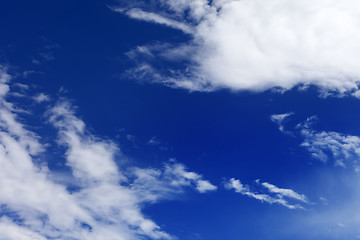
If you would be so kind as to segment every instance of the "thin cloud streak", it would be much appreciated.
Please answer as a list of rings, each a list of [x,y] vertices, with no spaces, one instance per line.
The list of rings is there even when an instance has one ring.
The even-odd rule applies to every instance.
[[[225,183],[225,188],[229,190],[233,190],[237,193],[239,193],[246,196],[271,204],[275,203],[283,206],[290,209],[305,209],[302,205],[297,203],[293,204],[290,204],[289,201],[301,202],[305,204],[309,203],[305,195],[301,195],[290,189],[279,188],[272,184],[265,182],[260,184],[267,190],[267,193],[260,193],[257,191],[263,191],[264,189],[251,190],[249,185],[245,185],[240,182],[240,180],[232,178]],[[255,182],[260,183],[260,181],[258,180]]]

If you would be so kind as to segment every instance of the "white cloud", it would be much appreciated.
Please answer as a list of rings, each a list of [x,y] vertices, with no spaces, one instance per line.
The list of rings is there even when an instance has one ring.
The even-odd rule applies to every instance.
[[[323,91],[328,92],[334,91],[338,94],[352,94],[359,97],[358,85],[360,78],[360,35],[357,28],[360,23],[360,6],[358,2],[351,0],[338,1],[334,0],[320,0],[315,2],[310,0],[299,1],[291,0],[264,1],[256,0],[216,0],[209,3],[205,0],[190,1],[186,0],[158,0],[146,6],[143,2],[143,11],[133,7],[122,11],[128,16],[165,25],[182,30],[192,35],[193,39],[178,46],[169,47],[163,51],[175,50],[186,46],[194,51],[187,56],[187,61],[182,69],[172,69],[168,72],[158,68],[146,73],[150,75],[162,75],[160,82],[175,87],[187,88],[193,90],[212,90],[220,88],[229,88],[235,90],[263,91],[275,87],[289,89],[299,84],[307,85],[312,84],[319,86]],[[164,69],[170,66],[168,62],[163,62]],[[141,63],[151,65],[152,60]],[[161,52],[156,58],[161,60]],[[163,61],[169,60],[163,57]]]
[[[137,172],[145,172],[145,175],[131,173],[122,162],[122,156],[120,150],[113,142],[95,137],[87,131],[85,123],[76,117],[72,106],[67,102],[62,101],[50,109],[47,114],[49,121],[58,132],[58,140],[51,143],[60,151],[65,149],[63,154],[57,155],[48,151],[40,136],[28,130],[25,124],[19,121],[21,112],[14,111],[14,104],[7,102],[6,95],[10,89],[7,83],[11,77],[5,73],[0,71],[0,167],[0,201],[2,217],[0,219],[0,238],[10,240],[78,239],[95,240],[108,239],[133,240],[145,237],[153,239],[172,239],[171,235],[161,230],[157,224],[142,214],[142,203],[153,199],[139,197],[150,196],[152,192],[156,190],[156,200],[183,192],[185,187],[189,187],[201,192],[215,189],[210,189],[212,185],[196,173],[186,170],[184,165],[177,163],[168,164],[162,169],[143,169],[137,168]],[[46,159],[51,153],[54,160],[61,160],[64,154],[67,166],[71,172],[66,182],[61,179],[57,180],[57,173],[47,167]],[[148,186],[136,187],[147,176],[152,177],[152,182],[161,187]],[[63,183],[71,182],[71,186]]]
[[[50,101],[50,97],[47,95],[43,93],[38,93],[40,94],[36,94],[33,98],[36,103],[40,103]]]
[[[0,98],[3,98],[9,91],[9,85],[7,84],[10,79],[11,78],[9,74],[7,74],[6,69],[5,69],[0,66]]]
[[[159,145],[160,143],[160,141],[156,138],[158,137],[154,136],[147,142],[147,144],[152,145]]]
[[[360,165],[358,160],[360,156],[360,137],[356,136],[348,135],[336,132],[330,131],[314,131],[311,127],[314,117],[308,119],[305,123],[297,125],[300,129],[300,133],[304,140],[301,146],[305,147],[311,154],[312,157],[320,160],[326,163],[330,155],[335,161],[335,165],[345,167],[353,167],[356,171],[360,170]]]
[[[50,120],[59,130],[60,141],[69,148],[66,153],[67,163],[72,169],[74,177],[78,178],[81,181],[88,183],[92,181],[98,182],[100,181],[116,183],[124,178],[120,173],[114,160],[114,156],[118,149],[113,143],[104,141],[93,137],[84,135],[85,125],[81,120],[76,118],[73,113],[69,104],[65,102],[61,102],[52,109],[51,112]]]
[[[290,189],[285,189],[276,187],[276,186],[266,182],[260,184],[267,190],[267,193],[259,193],[262,189],[257,189],[257,191],[251,190],[249,185],[243,185],[238,179],[232,178],[229,181],[225,182],[225,188],[229,190],[233,190],[238,193],[270,204],[276,203],[286,207],[290,209],[303,209],[303,206],[297,203],[293,204],[290,204],[289,201],[301,202],[307,204],[309,203],[305,195],[301,195]],[[255,183],[261,183],[258,179]]]
[[[125,14],[132,18],[150,22],[155,22],[153,23],[161,24],[174,28],[178,29],[186,33],[191,33],[191,28],[187,25],[185,24],[162,16],[151,12],[146,12],[136,8],[126,11],[123,9],[115,8],[112,10],[119,12],[125,12]]]
[[[209,182],[209,181],[202,179],[201,175],[197,174],[198,173],[188,171],[184,165],[176,162],[173,158],[172,160],[165,164],[163,169],[145,169],[135,168],[131,171],[130,175],[135,176],[136,180],[131,184],[131,189],[138,195],[139,199],[143,199],[144,201],[155,202],[163,198],[169,198],[173,197],[175,193],[179,193],[182,192],[184,187],[191,187],[197,190],[198,192],[203,193],[216,190],[218,188]]]
[[[286,197],[301,201],[302,202],[307,203],[308,201],[305,195],[301,194],[299,194],[296,192],[290,189],[279,188],[272,184],[265,182],[263,182],[262,185],[263,186],[269,190],[269,192],[278,194],[278,195],[282,197]]]
[[[14,85],[24,91],[29,89],[29,85],[20,83],[15,83]]]
[[[275,123],[278,125],[280,131],[283,132],[284,132],[284,127],[283,123],[285,119],[294,114],[291,112],[288,113],[282,114],[275,114],[271,115],[270,119]]]
[[[315,116],[310,117],[302,123],[295,125],[298,132],[292,131],[285,131],[284,129],[283,122],[285,118],[293,114],[294,113],[287,113],[285,114],[277,114],[271,116],[271,120],[279,125],[279,130],[288,133],[296,133],[304,139],[300,146],[305,148],[310,152],[312,157],[325,163],[330,159],[334,159],[334,165],[344,167],[351,167],[356,171],[360,171],[360,164],[359,160],[360,156],[360,137],[358,136],[344,134],[332,131],[315,131],[312,126],[317,117]]]

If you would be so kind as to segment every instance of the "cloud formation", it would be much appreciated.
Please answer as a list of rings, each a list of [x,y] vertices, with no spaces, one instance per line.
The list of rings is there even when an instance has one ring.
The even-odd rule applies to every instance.
[[[129,17],[140,20],[144,21],[153,22],[158,24],[162,24],[168,26],[172,28],[178,29],[186,33],[191,33],[192,31],[191,27],[185,24],[162,16],[151,12],[147,12],[143,11],[140,9],[136,8],[125,11],[122,9],[114,8],[114,12],[115,11],[122,13],[125,12]]]
[[[95,137],[87,130],[84,122],[76,116],[70,102],[60,101],[47,112],[48,121],[58,133],[58,139],[52,143],[60,151],[64,149],[63,155],[56,156],[53,152],[51,157],[59,161],[64,157],[65,163],[70,172],[64,181],[58,178],[56,172],[48,167],[46,158],[50,153],[47,148],[47,144],[42,143],[42,138],[35,133],[28,130],[25,124],[19,120],[21,112],[17,111],[14,104],[7,101],[7,96],[10,92],[9,82],[10,76],[1,70],[0,75],[0,204],[0,239],[17,240],[73,239],[82,240],[112,239],[125,240],[137,239],[146,237],[152,239],[172,239],[171,235],[161,230],[159,226],[150,219],[144,216],[141,211],[144,202],[154,202],[164,198],[172,197],[184,191],[187,186],[201,193],[217,189],[208,181],[203,179],[201,175],[187,170],[185,166],[173,160],[165,164],[164,168],[158,169],[142,169],[130,170],[123,164],[120,150],[113,142]],[[141,184],[149,177],[153,185],[147,185]]]
[[[349,135],[333,131],[317,131],[312,127],[317,118],[316,116],[309,117],[302,123],[297,124],[294,130],[286,130],[283,124],[284,120],[294,113],[286,113],[284,114],[277,114],[271,115],[271,120],[277,124],[281,132],[288,133],[293,133],[298,136],[303,138],[303,142],[299,145],[303,147],[311,154],[312,158],[317,159],[325,163],[330,160],[334,160],[334,165],[346,168],[349,167],[356,171],[360,171],[360,164],[359,160],[360,156],[360,136]]]
[[[279,114],[275,114],[271,115],[270,119],[272,119],[270,120],[277,124],[280,131],[283,132],[285,131],[284,125],[284,121],[290,116],[294,114],[295,113],[289,112],[290,113]]]
[[[47,102],[50,101],[50,97],[47,95],[43,93],[38,93],[40,94],[35,94],[37,95],[33,97],[34,101],[37,103]]]
[[[191,1],[187,0],[153,0],[151,4],[143,2],[138,5],[131,3],[126,7],[112,9],[135,19],[151,22],[180,30],[192,37],[190,41],[175,45],[164,43],[162,49],[157,48],[150,52],[154,57],[146,60],[139,55],[137,68],[132,72],[134,77],[146,78],[172,86],[186,88],[192,90],[207,91],[223,88],[238,90],[262,91],[273,88],[289,89],[299,85],[315,85],[327,93],[360,95],[359,87],[360,73],[360,34],[357,34],[360,21],[360,5],[356,1],[350,0],[339,1],[333,0],[306,1],[284,0],[271,1],[249,0],[216,0],[212,1],[202,0]],[[142,46],[151,50],[154,45]],[[184,59],[184,52],[188,53]]]
[[[243,185],[238,179],[232,178],[225,183],[225,188],[229,190],[233,190],[237,193],[271,204],[275,203],[286,207],[290,209],[302,209],[304,208],[299,202],[306,204],[310,203],[309,202],[306,196],[298,193],[290,189],[279,188],[272,184],[266,182],[260,183],[259,179],[255,182],[258,184],[257,190],[251,190],[249,185]],[[294,205],[288,202],[291,201],[297,202]]]
[[[173,159],[166,163],[163,170],[155,169],[149,169],[133,168],[130,174],[136,178],[130,185],[131,190],[137,195],[139,199],[143,199],[143,201],[155,202],[160,199],[170,197],[176,193],[182,192],[184,187],[192,187],[202,194],[209,191],[213,191],[217,189],[217,187],[206,180],[202,179],[201,175],[197,174],[198,173],[188,171],[184,165],[178,163]]]
[[[358,136],[348,135],[332,131],[317,131],[311,128],[312,124],[316,118],[315,116],[309,118],[303,123],[298,125],[297,127],[300,128],[300,133],[304,140],[301,146],[305,147],[311,154],[313,158],[326,162],[330,159],[334,159],[334,164],[337,166],[346,167],[350,167],[358,171],[360,170],[360,165],[359,161],[360,153],[360,137]]]

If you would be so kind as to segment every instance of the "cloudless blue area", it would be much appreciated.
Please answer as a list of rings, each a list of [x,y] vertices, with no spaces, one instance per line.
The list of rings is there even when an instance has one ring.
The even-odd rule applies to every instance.
[[[310,116],[317,115],[319,120],[314,128],[318,130],[335,131],[353,135],[360,135],[360,101],[352,98],[319,98],[317,90],[312,88],[304,92],[293,90],[281,94],[269,91],[264,93],[232,92],[225,90],[210,93],[190,92],[147,82],[140,82],[126,77],[125,71],[134,65],[124,54],[137,46],[153,42],[180,42],[188,40],[187,36],[176,30],[159,25],[132,20],[107,8],[113,1],[75,1],[71,0],[55,1],[41,0],[35,1],[1,0],[0,5],[0,64],[9,65],[9,71],[16,74],[16,81],[37,86],[40,91],[56,96],[67,96],[78,107],[77,112],[94,134],[115,141],[126,156],[138,166],[159,167],[171,157],[183,163],[192,171],[200,173],[207,179],[219,186],[218,191],[202,194],[189,191],[173,200],[169,200],[145,207],[144,212],[165,230],[183,240],[207,240],[328,239],[310,236],[298,229],[301,224],[307,225],[307,218],[320,207],[311,205],[312,211],[290,210],[279,205],[270,205],[224,189],[223,182],[232,177],[238,178],[245,183],[253,184],[256,179],[270,182],[280,187],[290,188],[306,195],[315,203],[322,196],[331,199],[337,199],[326,186],[328,180],[345,176],[346,170],[312,159],[307,151],[299,146],[303,139],[281,133],[270,119],[270,115],[289,112],[295,113],[285,125],[290,130]],[[332,187],[341,189],[346,197],[350,190],[341,188],[341,182],[334,181]],[[154,137],[159,141],[159,145],[151,145],[147,142]],[[49,165],[56,170],[57,164],[53,162]],[[334,232],[333,239],[345,239],[338,237]],[[59,93],[60,88],[68,90]],[[27,76],[22,74],[28,70]]]

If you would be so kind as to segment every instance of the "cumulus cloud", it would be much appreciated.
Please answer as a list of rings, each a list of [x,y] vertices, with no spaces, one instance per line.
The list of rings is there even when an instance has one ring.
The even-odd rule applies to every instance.
[[[258,186],[256,190],[251,190],[250,185],[243,185],[238,179],[232,178],[225,183],[225,188],[229,190],[233,190],[237,193],[271,204],[275,203],[286,207],[290,209],[303,209],[304,207],[297,202],[308,204],[309,202],[306,196],[298,193],[290,189],[279,188],[272,184],[266,182],[260,183],[259,179],[255,182],[263,188],[260,188]],[[289,201],[294,201],[294,204],[289,203]]]
[[[193,90],[207,91],[222,88],[229,88],[235,90],[241,90],[262,91],[276,87],[288,89],[298,85],[315,85],[327,93],[360,95],[358,83],[360,79],[360,58],[358,53],[360,49],[358,29],[360,22],[360,6],[356,1],[350,0],[339,1],[333,0],[306,1],[285,0],[271,1],[249,0],[216,0],[212,1],[202,0],[191,1],[187,0],[156,0],[148,4],[144,2],[134,8],[130,2],[128,8],[113,9],[124,13],[133,18],[155,23],[180,30],[192,36],[191,40],[177,45],[169,45],[155,55],[157,60],[147,59],[138,65],[142,70],[142,78],[150,77],[156,81],[175,87],[187,88]],[[192,49],[184,61],[181,53],[176,56],[180,49]],[[177,59],[182,67],[174,66],[170,64]],[[170,51],[173,55],[170,62],[166,56]],[[163,68],[159,67],[158,61],[162,61]]]
[[[65,158],[66,165],[71,172],[67,181],[71,186],[57,181],[56,172],[47,166],[46,158],[49,154],[47,146],[37,134],[26,129],[26,125],[20,119],[19,112],[14,111],[13,104],[7,101],[6,97],[10,90],[8,83],[10,77],[5,71],[0,71],[0,205],[0,238],[13,240],[76,239],[80,240],[103,239],[133,240],[146,237],[152,239],[172,239],[171,235],[161,230],[156,223],[142,214],[142,207],[144,202],[151,202],[183,192],[186,187],[195,189],[200,192],[215,190],[215,186],[202,178],[200,174],[189,171],[182,164],[172,161],[160,169],[144,169],[138,168],[134,171],[130,170],[123,164],[120,149],[113,142],[96,137],[87,130],[84,122],[76,116],[71,103],[64,101],[60,101],[47,112],[48,122],[54,127],[58,134],[58,139],[52,143],[59,151],[64,150],[63,155],[56,156],[53,152],[52,158],[59,160]],[[155,186],[141,185],[148,177]]]

